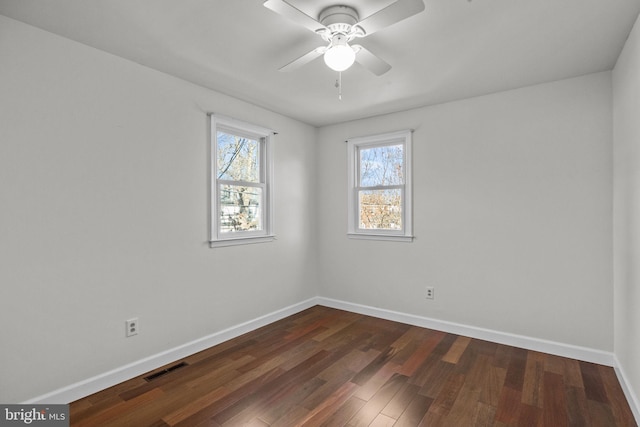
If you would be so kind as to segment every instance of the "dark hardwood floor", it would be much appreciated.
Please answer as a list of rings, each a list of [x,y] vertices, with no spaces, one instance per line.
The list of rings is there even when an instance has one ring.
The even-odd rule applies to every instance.
[[[317,306],[184,359],[185,366],[169,365],[150,374],[168,371],[150,380],[139,377],[72,403],[70,407],[72,426],[189,426],[449,426],[456,427],[479,426],[577,426],[582,427],[637,426],[612,368],[323,307]]]

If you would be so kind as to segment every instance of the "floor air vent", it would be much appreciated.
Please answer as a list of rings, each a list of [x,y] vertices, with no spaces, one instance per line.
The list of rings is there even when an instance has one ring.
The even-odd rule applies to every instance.
[[[181,362],[177,364],[169,367],[163,370],[149,375],[143,378],[148,382],[151,381],[167,374],[178,369],[189,365],[185,362]]]

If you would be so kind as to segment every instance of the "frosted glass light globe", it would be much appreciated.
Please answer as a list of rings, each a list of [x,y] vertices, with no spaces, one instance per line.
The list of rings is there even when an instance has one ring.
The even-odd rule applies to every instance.
[[[324,60],[327,66],[335,71],[341,72],[349,68],[354,63],[356,55],[353,49],[348,44],[344,43],[331,46],[324,54]]]

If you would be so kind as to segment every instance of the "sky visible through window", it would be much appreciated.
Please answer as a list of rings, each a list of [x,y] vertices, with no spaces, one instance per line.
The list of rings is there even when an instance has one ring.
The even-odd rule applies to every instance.
[[[259,182],[259,145],[258,141],[218,131],[217,135],[218,151],[217,155],[218,169],[218,179],[253,182]]]
[[[362,149],[360,149],[360,186],[365,187],[399,185],[404,184],[403,161],[404,163],[403,145],[389,145]]]

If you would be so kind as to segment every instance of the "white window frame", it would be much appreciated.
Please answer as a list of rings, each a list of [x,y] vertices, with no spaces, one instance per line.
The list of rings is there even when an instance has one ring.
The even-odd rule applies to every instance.
[[[210,114],[210,208],[210,237],[209,244],[211,248],[218,247],[258,243],[273,241],[275,237],[273,230],[273,136],[276,133],[269,129],[258,126],[218,114]],[[218,129],[231,134],[247,137],[260,142],[260,176],[259,183],[248,183],[241,181],[218,180],[217,145],[218,147],[217,135]],[[262,218],[262,230],[239,231],[232,233],[221,233],[220,214],[220,184],[239,184],[257,187],[262,189],[261,212]]]
[[[413,241],[412,216],[412,130],[403,130],[395,132],[349,139],[347,143],[348,151],[348,225],[347,234],[349,238],[376,240],[384,240],[408,242]],[[359,178],[360,158],[359,153],[360,149],[378,146],[398,145],[403,144],[403,156],[404,177],[405,181],[403,185],[364,187],[360,187]],[[365,190],[385,189],[386,188],[400,188],[402,195],[402,230],[381,230],[363,229],[359,227],[359,192]]]

